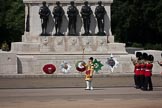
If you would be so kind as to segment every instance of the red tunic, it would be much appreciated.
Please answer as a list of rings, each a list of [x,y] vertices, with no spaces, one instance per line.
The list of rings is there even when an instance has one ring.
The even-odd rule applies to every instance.
[[[140,75],[145,75],[145,71],[146,65],[144,64],[140,64],[141,68],[140,73]]]
[[[135,64],[135,68],[134,71],[135,75],[140,75],[140,64],[136,63],[138,64]]]
[[[152,72],[153,64],[149,63],[147,63],[146,66],[145,72],[145,76],[148,77],[152,76]]]

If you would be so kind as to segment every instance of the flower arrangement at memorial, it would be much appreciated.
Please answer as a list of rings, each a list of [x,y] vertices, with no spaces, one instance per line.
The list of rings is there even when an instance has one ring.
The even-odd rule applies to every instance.
[[[78,61],[75,65],[77,71],[82,72],[84,72],[86,70],[86,66],[84,65],[87,64],[83,61]]]
[[[86,63],[83,61],[78,61],[75,66],[76,66],[76,70],[80,72],[84,72],[86,69]],[[101,62],[96,59],[95,59],[93,63],[94,65],[94,70],[97,74],[99,71],[99,69],[100,71],[103,65]]]
[[[110,58],[107,58],[107,60],[106,64],[107,64],[111,71],[112,72],[113,72],[115,67],[116,69],[119,63],[116,58],[114,58],[112,54],[111,54]]]
[[[51,64],[46,64],[45,66],[44,64],[43,71],[47,74],[53,74],[56,70],[56,69],[55,65]]]
[[[61,71],[66,74],[66,73],[70,72],[71,66],[68,62],[64,61],[65,62],[61,63],[60,68],[61,66]]]
[[[102,61],[98,61],[96,58],[93,62],[94,66],[94,71],[97,73],[99,73],[99,69],[100,71],[101,69],[104,65],[100,62]]]

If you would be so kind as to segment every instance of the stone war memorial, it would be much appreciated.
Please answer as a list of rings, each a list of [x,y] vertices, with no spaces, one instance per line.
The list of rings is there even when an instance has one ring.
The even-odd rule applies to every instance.
[[[76,66],[79,61],[83,61],[87,62],[88,58],[92,57],[98,60],[103,66],[96,74],[104,75],[112,73],[107,63],[108,58],[113,55],[117,60],[119,62],[117,68],[115,68],[113,73],[133,73],[134,66],[131,61],[131,57],[135,56],[127,53],[125,47],[125,43],[120,43],[114,42],[114,37],[111,31],[111,5],[113,2],[113,0],[101,0],[103,1],[95,0],[73,0],[75,1],[67,0],[58,0],[60,1],[52,0],[23,0],[25,7],[25,29],[24,34],[22,37],[22,42],[13,42],[11,48],[11,52],[0,52],[0,70],[0,74],[13,75],[21,74],[28,75],[41,75],[48,74],[43,71],[54,71],[53,75],[79,75],[82,73],[77,70]],[[154,72],[158,72],[161,68],[155,65],[153,71]],[[160,56],[154,59],[159,60]],[[156,53],[157,55],[161,53],[160,51]],[[151,51],[150,53],[155,54]]]

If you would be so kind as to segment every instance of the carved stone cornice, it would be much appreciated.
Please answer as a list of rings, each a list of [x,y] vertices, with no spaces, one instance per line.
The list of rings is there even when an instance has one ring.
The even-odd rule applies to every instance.
[[[42,1],[46,1],[48,3],[55,3],[56,1],[60,1],[62,3],[70,3],[70,1],[72,1],[72,0],[29,0],[23,0],[24,3],[42,3]],[[78,4],[85,2],[83,1],[88,1],[90,3],[97,3],[99,1],[100,1],[100,0],[77,0],[73,0],[74,2],[76,3],[80,3]],[[102,1],[104,4],[109,4],[113,3],[113,0],[101,0]]]

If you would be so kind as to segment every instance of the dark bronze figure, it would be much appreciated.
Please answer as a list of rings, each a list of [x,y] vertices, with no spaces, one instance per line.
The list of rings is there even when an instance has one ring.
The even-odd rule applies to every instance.
[[[98,1],[98,5],[95,10],[95,15],[97,19],[99,32],[98,31],[97,35],[105,35],[104,30],[104,15],[106,14],[106,10],[105,9],[103,5],[102,7],[102,1]]]
[[[39,12],[40,17],[42,26],[42,31],[41,35],[48,36],[46,35],[50,35],[47,33],[47,25],[49,17],[49,16],[51,13],[49,9],[46,5],[46,3],[44,0],[42,3],[43,6],[40,7]]]
[[[57,7],[56,5],[53,10],[53,14],[55,21],[55,27],[56,31],[55,35],[59,36],[62,35],[63,35],[60,31],[62,22],[62,18],[64,14],[64,10],[63,9],[60,5],[60,3],[58,0],[56,3]]]
[[[26,6],[28,7],[27,10],[28,10],[26,22],[26,32],[30,32],[30,15],[29,17],[30,13],[29,5]]]
[[[88,7],[88,1],[86,1],[85,0],[84,5],[81,10],[81,14],[83,19],[84,27],[85,32],[84,35],[89,35],[90,34],[89,29],[90,31],[90,27],[91,17],[92,11],[90,7],[89,5]]]
[[[69,22],[68,27],[69,31],[69,35],[76,35],[76,24],[77,20],[78,10],[76,7],[75,5],[74,7],[74,1],[71,1],[70,4],[71,4],[68,8],[67,15],[68,13]]]

